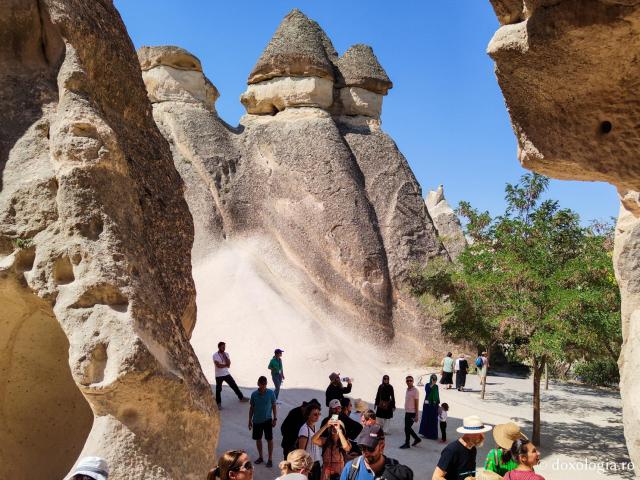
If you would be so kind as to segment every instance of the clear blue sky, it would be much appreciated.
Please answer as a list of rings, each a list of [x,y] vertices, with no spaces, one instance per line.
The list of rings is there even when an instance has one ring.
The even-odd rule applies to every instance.
[[[516,159],[516,144],[502,96],[493,72],[493,63],[485,53],[486,47],[498,25],[488,0],[390,2],[379,0],[311,0],[299,1],[279,0],[231,2],[216,2],[209,0],[115,0],[136,48],[145,45],[179,45],[200,58],[207,76],[221,92],[216,108],[223,119],[235,125],[245,112],[238,98],[246,87],[247,76],[281,20],[291,8],[297,7],[323,27],[341,55],[352,43],[370,44],[395,85],[383,103],[383,129],[393,137],[413,168],[424,193],[442,183],[447,197],[454,207],[461,200],[468,200],[476,207],[497,214],[504,210],[504,184],[516,182],[524,172]],[[618,203],[614,188],[604,183],[552,181],[549,197],[559,200],[562,206],[576,210],[585,223],[591,219],[604,219],[617,215]]]

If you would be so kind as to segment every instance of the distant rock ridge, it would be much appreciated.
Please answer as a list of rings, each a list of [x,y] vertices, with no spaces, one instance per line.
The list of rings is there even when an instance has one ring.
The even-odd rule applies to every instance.
[[[226,241],[258,235],[269,245],[258,255],[276,271],[291,271],[290,278],[301,279],[290,290],[302,292],[317,315],[359,331],[373,342],[404,341],[408,352],[425,348],[425,333],[430,331],[438,341],[426,340],[434,357],[448,348],[440,344],[439,323],[425,317],[403,286],[408,274],[416,266],[436,256],[447,256],[427,211],[420,188],[408,164],[391,138],[379,129],[382,97],[392,85],[369,46],[356,45],[339,58],[325,32],[297,9],[286,15],[249,77],[248,87],[241,100],[247,110],[239,130],[227,126],[210,108],[190,101],[188,84],[181,85],[185,94],[158,99],[157,68],[173,68],[150,58],[174,47],[149,47],[139,52],[142,64],[159,65],[143,72],[157,123],[172,146],[175,163],[186,184],[186,195],[196,226],[194,261],[203,258]],[[195,66],[191,72],[199,76],[198,85],[207,81]]]
[[[466,247],[467,243],[462,226],[458,217],[445,198],[443,185],[439,185],[436,191],[430,191],[425,200],[428,210],[438,232],[439,237],[446,249],[451,259],[455,261]]]

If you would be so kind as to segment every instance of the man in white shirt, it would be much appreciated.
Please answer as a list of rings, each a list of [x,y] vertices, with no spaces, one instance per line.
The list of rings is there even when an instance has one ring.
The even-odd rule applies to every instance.
[[[232,376],[230,375],[229,370],[231,363],[229,355],[225,352],[226,346],[225,342],[218,342],[218,351],[213,354],[213,360],[215,367],[216,393],[216,402],[219,408],[221,408],[221,397],[222,385],[225,380],[238,397],[241,402],[245,402],[249,401],[243,395]]]

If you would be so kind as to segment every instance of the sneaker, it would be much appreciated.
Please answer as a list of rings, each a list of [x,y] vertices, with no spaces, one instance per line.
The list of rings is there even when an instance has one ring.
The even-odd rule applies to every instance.
[[[421,443],[422,440],[420,439],[416,439],[412,444],[412,446],[416,446],[420,443]]]
[[[272,461],[273,460],[268,460],[265,465],[267,468],[271,468],[273,466]]]
[[[264,461],[262,457],[260,457],[253,462],[255,464],[260,464],[264,462],[262,461]]]
[[[246,403],[249,402],[249,399],[245,397],[243,397],[238,400],[242,403]]]
[[[408,444],[404,444],[399,447],[401,449],[409,449],[410,447],[410,445]]]

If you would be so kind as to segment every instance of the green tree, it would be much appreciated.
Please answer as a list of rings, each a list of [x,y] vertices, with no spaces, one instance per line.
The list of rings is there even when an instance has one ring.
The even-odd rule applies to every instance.
[[[610,253],[610,235],[597,228],[581,227],[578,215],[570,210],[560,208],[558,202],[541,198],[548,186],[549,178],[536,174],[525,174],[516,185],[506,184],[506,209],[503,215],[493,218],[486,212],[479,212],[466,202],[461,202],[458,213],[467,220],[466,231],[473,243],[460,255],[458,264],[453,266],[432,264],[412,279],[413,293],[420,295],[429,294],[447,302],[449,307],[442,324],[443,332],[452,339],[474,343],[485,348],[490,354],[495,345],[500,345],[531,366],[533,376],[533,442],[540,444],[540,388],[542,375],[548,362],[617,358],[620,347],[620,299],[614,276]]]

